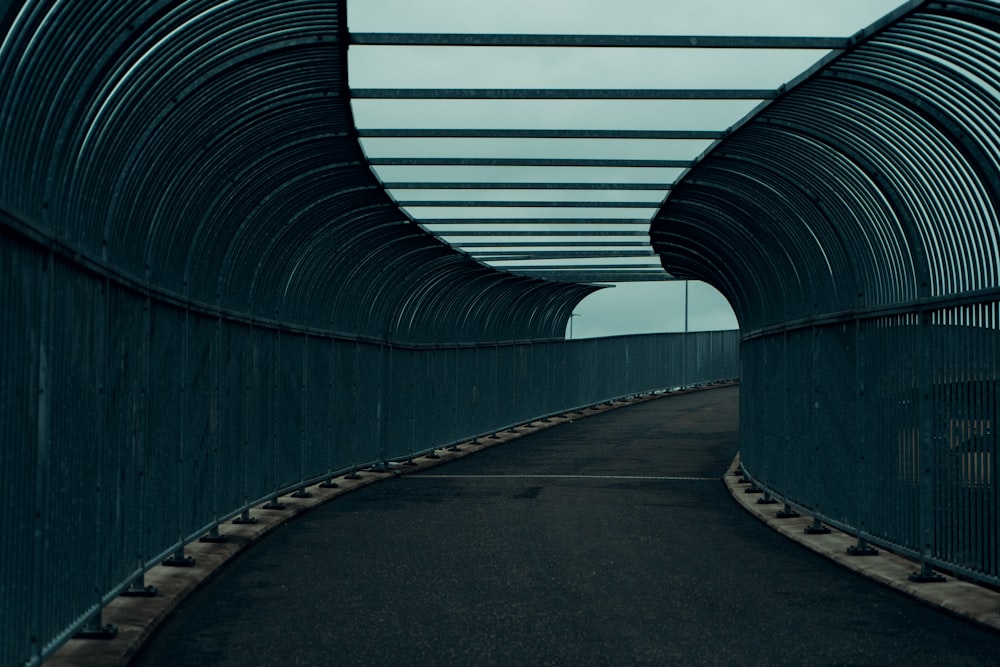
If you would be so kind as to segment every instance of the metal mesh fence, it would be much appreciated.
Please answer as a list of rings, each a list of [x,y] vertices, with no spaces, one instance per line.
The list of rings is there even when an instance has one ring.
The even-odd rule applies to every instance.
[[[253,323],[175,303],[93,273],[43,249],[5,236],[0,261],[4,345],[0,346],[2,491],[13,511],[4,513],[0,565],[5,611],[0,629],[0,663],[16,665],[43,657],[143,571],[217,523],[256,503],[352,468],[410,456],[546,415],[631,394],[737,376],[737,332],[635,336],[576,341],[418,347],[340,338],[314,331]]]
[[[1000,339],[1000,241],[997,142],[1000,131],[995,72],[989,67],[1000,55],[1000,4],[991,0],[901,4],[901,14],[858,35],[855,45],[826,63],[727,136],[676,184],[651,225],[651,241],[670,272],[713,282],[731,301],[742,328],[741,452],[745,470],[760,488],[863,539],[894,548],[921,561],[917,581],[935,580],[934,566],[995,584],[1000,583],[996,554],[996,434]]]
[[[1000,301],[984,302],[805,328],[743,342],[741,458],[747,471],[769,490],[826,521],[933,565],[996,584],[1000,581],[1000,564],[997,557],[997,428],[1000,369]]]

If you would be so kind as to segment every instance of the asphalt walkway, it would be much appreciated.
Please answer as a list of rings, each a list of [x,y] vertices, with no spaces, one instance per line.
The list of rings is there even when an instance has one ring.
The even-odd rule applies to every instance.
[[[737,450],[737,387],[666,397],[555,426],[436,468],[387,480],[346,494],[282,526],[234,560],[176,610],[132,663],[140,666],[362,665],[746,665],[987,665],[1000,663],[1000,636],[857,575],[787,540],[741,509],[721,480]]]

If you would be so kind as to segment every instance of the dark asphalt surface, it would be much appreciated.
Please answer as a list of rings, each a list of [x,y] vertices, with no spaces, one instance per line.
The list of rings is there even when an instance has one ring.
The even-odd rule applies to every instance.
[[[931,608],[841,568],[777,535],[738,507],[720,480],[737,449],[737,388],[723,388],[652,401],[551,428],[423,473],[389,480],[342,497],[280,528],[225,569],[174,613],[133,664],[148,667],[283,665],[1000,665],[1000,636]],[[693,479],[623,479],[614,476],[680,477]]]

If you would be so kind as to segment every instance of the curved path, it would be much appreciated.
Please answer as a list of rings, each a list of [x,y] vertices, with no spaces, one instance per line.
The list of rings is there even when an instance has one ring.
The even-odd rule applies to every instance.
[[[737,450],[737,387],[679,395],[630,406],[535,433],[424,473],[403,476],[352,492],[281,528],[231,564],[177,610],[132,664],[146,666],[389,664],[395,665],[830,664],[995,665],[1000,655],[1000,637],[856,575],[786,540],[740,509],[720,480]]]

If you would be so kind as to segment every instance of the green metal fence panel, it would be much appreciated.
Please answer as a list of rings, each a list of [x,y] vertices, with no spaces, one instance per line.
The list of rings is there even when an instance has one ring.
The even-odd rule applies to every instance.
[[[275,404],[276,382],[275,373],[277,332],[259,327],[254,327],[251,332],[249,379],[247,390],[247,430],[246,445],[249,463],[243,473],[246,477],[247,493],[250,500],[259,498],[259,490],[272,487],[274,480],[272,463],[275,455],[275,427],[276,419]]]
[[[15,0],[0,8],[0,433],[0,492],[13,510],[0,518],[0,594],[9,613],[0,614],[0,665],[37,664],[146,569],[236,513],[334,473],[401,458],[541,416],[634,392],[697,382],[690,370],[714,368],[712,379],[735,376],[736,342],[722,361],[685,359],[718,351],[672,338],[654,338],[648,350],[687,360],[643,376],[656,363],[638,364],[633,341],[561,342],[566,321],[576,304],[597,287],[532,279],[486,268],[411,224],[368,170],[353,124],[347,80],[347,29],[343,1],[261,0],[240,3],[97,0],[85,3]]]
[[[301,454],[298,464],[298,473],[300,480],[323,471],[330,463],[330,453],[334,446],[334,420],[332,386],[332,347],[329,342],[321,338],[310,337],[306,342],[302,372],[303,378],[303,389],[299,397],[303,404],[304,419]]]
[[[265,500],[350,469],[408,457],[535,419],[626,395],[737,376],[737,332],[637,336],[575,341],[419,346],[351,340],[335,334],[246,321],[223,313],[198,310],[92,272],[70,258],[48,255],[30,244],[11,242],[0,255],[5,343],[0,359],[3,369],[3,494],[34,503],[12,502],[19,509],[4,517],[2,587],[18,621],[3,616],[3,658],[12,664],[38,662],[144,571],[218,523]],[[982,500],[967,494],[958,499],[965,504]]]
[[[305,387],[303,369],[310,338],[299,335],[282,334],[278,337],[277,349],[275,407],[275,439],[273,445],[273,463],[275,475],[271,483],[272,487],[282,489],[290,487],[302,480],[302,452],[305,426],[304,397]]]
[[[934,579],[932,565],[997,585],[1000,581],[996,560],[996,511],[997,351],[1000,347],[1000,162],[997,157],[1000,116],[991,64],[1000,56],[1000,4],[984,0],[912,3],[892,21],[877,25],[841,56],[834,58],[727,136],[676,184],[652,224],[651,241],[670,272],[714,283],[730,299],[742,328],[741,457],[746,473],[766,491],[866,540],[894,548],[921,561],[916,580]]]
[[[36,526],[41,520],[39,501],[44,500],[44,489],[35,481],[39,469],[48,464],[47,448],[39,442],[39,420],[45,387],[39,372],[43,299],[41,295],[46,258],[42,252],[0,232],[0,245],[6,250],[0,254],[0,301],[3,305],[5,343],[0,346],[0,446],[0,495],[7,510],[0,514],[0,530],[5,539],[0,540],[0,591],[8,612],[0,615],[0,660],[11,665],[39,649],[32,638],[40,638],[37,616],[41,599],[31,592],[40,582],[38,575],[41,545],[35,539]]]
[[[183,520],[182,538],[187,538],[192,528],[206,525],[214,519],[215,471],[214,459],[217,455],[219,434],[218,371],[218,350],[217,319],[189,312],[185,318],[186,353],[184,359],[186,379],[182,393],[184,420],[180,463],[184,466],[179,501]]]

